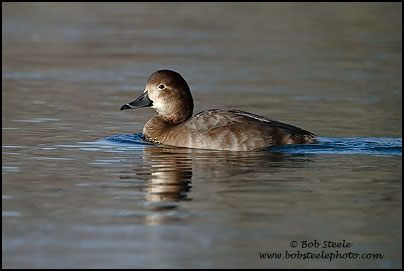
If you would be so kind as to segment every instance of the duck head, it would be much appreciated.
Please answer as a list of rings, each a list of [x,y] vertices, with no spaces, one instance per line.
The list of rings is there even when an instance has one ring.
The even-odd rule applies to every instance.
[[[182,76],[177,72],[169,70],[160,70],[153,73],[149,78],[145,89],[142,95],[135,100],[122,106],[120,110],[141,108],[150,106],[156,110],[162,120],[168,123],[180,123],[190,118],[193,112],[193,99],[188,85]]]

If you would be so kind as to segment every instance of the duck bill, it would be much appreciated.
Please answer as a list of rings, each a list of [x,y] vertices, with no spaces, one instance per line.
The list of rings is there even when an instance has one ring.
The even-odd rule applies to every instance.
[[[144,107],[148,107],[153,105],[153,103],[149,98],[146,90],[145,92],[135,100],[129,103],[122,105],[120,109],[121,111],[127,109],[135,109]]]

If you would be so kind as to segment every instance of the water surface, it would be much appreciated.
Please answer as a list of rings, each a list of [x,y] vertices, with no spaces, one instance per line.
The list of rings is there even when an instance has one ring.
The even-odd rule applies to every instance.
[[[283,268],[292,267],[315,268],[325,267],[402,268],[402,3],[233,3],[170,3],[80,4],[2,3],[2,267],[7,268],[216,268]],[[176,70],[188,81],[194,98],[195,112],[213,108],[240,109],[292,124],[316,133],[320,140],[319,144],[281,146],[253,152],[233,152],[190,149],[151,144],[141,139],[142,125],[156,113],[151,108],[120,112],[120,105],[134,100],[142,91],[149,75],[156,70],[164,68]],[[376,259],[263,259],[265,253],[283,253],[292,253],[351,253],[384,255]],[[344,241],[354,245],[340,248],[302,247],[303,242]],[[298,247],[291,248],[292,241],[297,241]]]

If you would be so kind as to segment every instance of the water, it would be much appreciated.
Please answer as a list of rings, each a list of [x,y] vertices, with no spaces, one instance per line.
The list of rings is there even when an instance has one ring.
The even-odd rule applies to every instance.
[[[113,268],[176,268],[203,267],[252,268],[322,267],[401,268],[402,264],[402,28],[402,3],[254,3],[179,3],[76,4],[2,3],[2,268]],[[144,123],[155,114],[151,108],[120,112],[119,107],[139,96],[150,73],[163,67],[179,71],[189,83],[194,98],[195,112],[213,108],[240,109],[302,127],[319,135],[320,144],[279,146],[252,152],[232,152],[179,148],[147,143],[140,136]],[[300,253],[357,253],[371,258],[307,259],[298,258]],[[353,244],[349,247],[321,248],[326,240],[342,244],[344,240]],[[288,258],[268,259],[265,254],[286,252],[295,255]]]

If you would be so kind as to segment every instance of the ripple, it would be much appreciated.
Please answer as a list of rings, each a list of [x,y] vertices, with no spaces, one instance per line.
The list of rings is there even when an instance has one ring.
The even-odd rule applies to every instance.
[[[21,170],[17,167],[11,166],[2,166],[2,171],[7,172],[18,172]]]
[[[382,138],[370,137],[368,138],[355,137],[351,138],[317,138],[322,142],[315,144],[287,145],[271,147],[267,149],[275,152],[294,153],[308,153],[331,154],[360,154],[383,155],[402,155],[402,138]]]
[[[18,120],[12,120],[10,121],[19,122],[26,122],[37,123],[51,121],[58,121],[61,119],[53,118],[30,118],[32,119]]]
[[[142,133],[138,133],[136,134],[120,134],[108,137],[108,138],[100,140],[99,142],[101,142],[113,144],[117,144],[121,145],[123,144],[136,145],[154,145],[154,144],[144,140],[142,137]]]
[[[12,211],[2,211],[2,217],[20,217],[22,216],[20,212]]]

